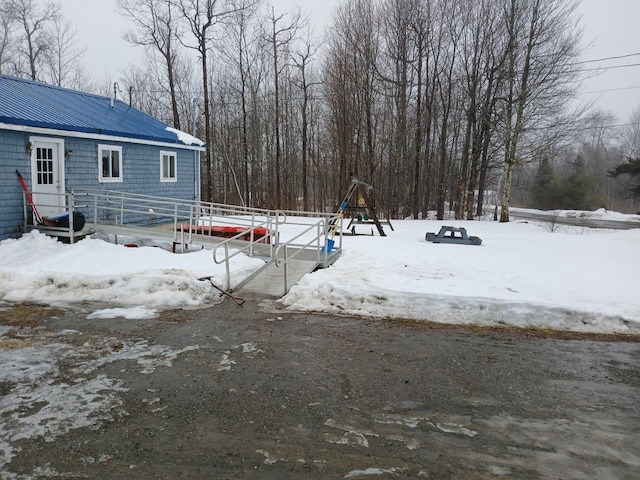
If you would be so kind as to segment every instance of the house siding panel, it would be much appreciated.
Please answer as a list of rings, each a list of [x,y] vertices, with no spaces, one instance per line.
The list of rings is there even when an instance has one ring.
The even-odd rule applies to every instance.
[[[172,149],[177,153],[178,173],[178,182],[172,183],[160,182],[160,147],[119,142],[91,141],[81,142],[77,140],[66,144],[74,152],[67,161],[67,191],[94,190],[103,192],[114,191],[174,199],[191,200],[195,199],[194,151],[180,149]],[[114,183],[110,182],[98,183],[98,144],[122,147],[122,173],[123,181]],[[127,213],[123,223],[134,224],[148,224],[151,216],[147,213],[133,214]],[[107,210],[98,212],[98,220],[104,222],[115,222],[116,212]],[[151,203],[140,202],[140,208],[146,212],[155,206]],[[155,222],[161,221],[157,216],[153,216]],[[118,217],[118,222],[123,221]]]
[[[140,144],[68,137],[50,136],[57,139],[63,138],[65,150],[73,152],[65,160],[65,186],[67,192],[84,190],[115,191],[176,199],[189,200],[196,198],[195,184],[196,176],[194,158],[198,153],[191,150]],[[19,169],[29,186],[30,184],[31,167],[30,156],[25,149],[31,135],[27,133],[0,130],[0,154],[1,158],[0,197],[3,214],[0,220],[0,239],[19,236],[23,227],[23,209],[21,188],[14,170]],[[122,147],[122,163],[123,183],[99,183],[98,144],[118,146]],[[175,152],[177,157],[177,182],[160,182],[160,150]],[[125,223],[148,224],[151,217],[147,214],[131,214],[124,218]],[[115,213],[102,211],[98,215],[100,221],[115,221]],[[88,220],[93,221],[91,208],[80,206]],[[82,199],[78,198],[76,202],[82,205]],[[162,220],[155,216],[154,221]],[[150,205],[145,211],[154,206]]]
[[[0,239],[19,236],[22,231],[24,221],[22,189],[15,172],[18,169],[28,185],[30,184],[30,154],[26,151],[29,135],[25,133],[0,130],[0,204],[2,211],[0,218]]]
[[[66,139],[65,148],[73,151],[72,155],[66,159],[66,184],[67,190],[85,190],[89,189],[102,191],[115,190],[131,193],[160,196],[179,199],[191,199],[195,198],[194,185],[195,180],[194,169],[194,151],[176,149],[178,169],[177,176],[179,181],[174,183],[160,182],[160,151],[158,147],[118,142],[95,141],[75,139]],[[98,176],[98,144],[122,147],[122,169],[123,181],[115,183],[99,183]]]

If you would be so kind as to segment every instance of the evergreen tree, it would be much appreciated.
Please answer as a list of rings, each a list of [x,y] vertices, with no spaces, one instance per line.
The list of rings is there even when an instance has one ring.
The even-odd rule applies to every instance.
[[[623,174],[627,174],[631,176],[637,184],[631,186],[630,191],[631,196],[636,198],[640,198],[640,158],[632,159],[633,158],[628,158],[626,163],[620,164],[615,167],[612,171],[609,171],[609,175],[612,177],[616,177]]]
[[[551,193],[555,175],[551,161],[547,158],[543,158],[540,162],[538,172],[534,183],[532,186],[532,196],[535,208],[546,210],[554,208],[552,204]]]
[[[577,210],[591,210],[603,203],[595,192],[596,178],[586,172],[585,164],[582,157],[578,156],[572,163],[572,171],[568,177],[563,177],[555,174],[551,162],[547,159],[541,161],[536,180],[532,188],[534,207],[544,210],[562,209]]]

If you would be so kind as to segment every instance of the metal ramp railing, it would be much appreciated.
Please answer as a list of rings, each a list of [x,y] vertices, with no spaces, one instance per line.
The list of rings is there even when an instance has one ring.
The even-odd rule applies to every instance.
[[[230,291],[248,283],[264,269],[273,264],[284,272],[284,293],[288,292],[290,284],[289,264],[296,259],[313,260],[320,269],[329,266],[342,252],[342,234],[338,242],[333,242],[331,227],[340,221],[334,214],[261,209],[193,200],[176,199],[117,191],[75,190],[65,195],[65,204],[72,219],[74,211],[81,211],[85,218],[85,231],[75,232],[72,224],[65,228],[50,228],[42,225],[28,226],[28,206],[25,198],[24,207],[25,229],[39,228],[45,233],[66,238],[72,243],[85,235],[87,229],[124,235],[165,239],[173,243],[173,251],[184,252],[195,246],[213,250],[213,261],[217,264],[224,264],[227,276],[226,289]],[[264,259],[266,265],[241,282],[232,283],[230,261],[241,253]],[[225,237],[218,236],[221,232],[220,224],[231,229],[222,233]],[[50,203],[58,206],[59,198],[54,198]],[[41,194],[38,198],[47,198]]]

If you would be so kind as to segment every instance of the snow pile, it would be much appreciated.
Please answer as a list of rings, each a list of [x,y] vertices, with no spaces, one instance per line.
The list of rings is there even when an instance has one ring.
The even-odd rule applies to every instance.
[[[209,282],[197,281],[199,277],[212,275],[215,283],[222,286],[226,284],[225,266],[213,263],[211,251],[202,251],[179,255],[154,247],[132,248],[87,238],[73,245],[65,245],[34,230],[17,240],[11,239],[0,242],[0,256],[3,260],[0,269],[0,299],[10,302],[32,302],[59,305],[87,302],[102,302],[119,306],[136,307],[144,306],[148,309],[177,308],[210,304],[220,298]],[[236,284],[265,263],[242,255],[237,255],[231,262],[231,278]],[[141,312],[143,316],[148,316],[149,312]]]
[[[342,237],[343,255],[333,266],[306,276],[278,302],[288,310],[423,320],[457,324],[506,325],[604,333],[640,333],[640,297],[637,293],[637,276],[640,269],[640,229],[622,231],[557,226],[551,231],[548,224],[415,220],[393,221],[394,231],[385,225],[386,237],[366,235]],[[20,239],[0,241],[0,299],[9,302],[35,302],[61,305],[86,302],[105,302],[109,308],[92,313],[91,318],[150,318],[160,309],[199,306],[219,301],[219,294],[208,283],[196,279],[211,274],[217,285],[226,285],[225,265],[215,265],[209,250],[179,255],[156,248],[128,248],[94,239],[86,239],[74,245],[64,245],[34,231]],[[438,244],[425,241],[425,232],[437,232],[442,225],[464,226],[470,235],[479,236],[483,241],[481,246]],[[231,280],[236,284],[262,265],[263,261],[240,254],[232,260]],[[284,226],[280,229],[282,241],[295,237],[302,227]],[[371,230],[368,225],[355,227],[363,233]],[[635,222],[634,216],[619,217]]]
[[[344,237],[344,256],[329,269],[317,271],[303,278],[280,302],[291,310],[310,311],[435,321],[454,324],[505,325],[597,332],[640,333],[640,298],[637,294],[637,273],[640,269],[640,230],[619,231],[566,228],[552,233],[543,225],[524,223],[409,221],[392,221],[395,231],[387,229],[388,237],[370,236]],[[444,223],[466,227],[470,235],[481,236],[482,246],[435,244],[424,241],[426,231],[437,232]]]

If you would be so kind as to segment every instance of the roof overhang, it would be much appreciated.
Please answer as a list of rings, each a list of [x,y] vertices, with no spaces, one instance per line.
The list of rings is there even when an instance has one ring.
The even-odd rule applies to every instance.
[[[96,140],[139,144],[156,146],[168,148],[177,148],[198,151],[205,151],[207,146],[194,144],[190,145],[178,141],[174,143],[145,139],[105,134],[89,133],[67,130],[21,125],[4,123],[0,122],[0,130],[6,130],[45,135],[60,136]]]

